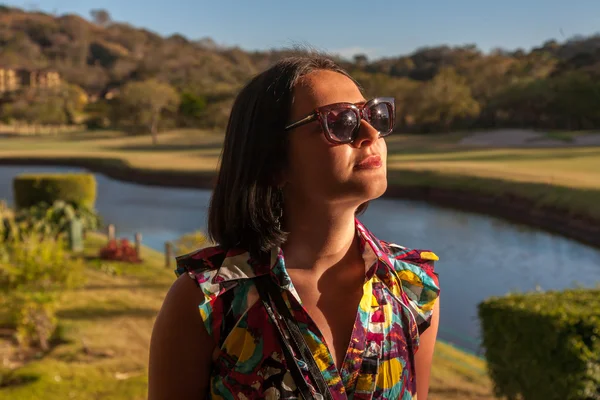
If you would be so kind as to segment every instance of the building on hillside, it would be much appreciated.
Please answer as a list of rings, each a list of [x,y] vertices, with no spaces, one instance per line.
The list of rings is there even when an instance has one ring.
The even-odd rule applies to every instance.
[[[60,77],[58,72],[50,70],[40,70],[19,69],[17,72],[17,76],[20,81],[21,87],[32,87],[49,88],[58,86],[60,83]]]
[[[59,73],[52,70],[33,70],[22,68],[18,68],[4,67],[0,66],[0,94],[9,93],[14,92],[22,88],[34,87],[47,88],[51,88],[60,85],[61,81]]]
[[[0,94],[17,90],[19,87],[19,82],[17,78],[16,70],[11,68],[7,68],[0,66]]]

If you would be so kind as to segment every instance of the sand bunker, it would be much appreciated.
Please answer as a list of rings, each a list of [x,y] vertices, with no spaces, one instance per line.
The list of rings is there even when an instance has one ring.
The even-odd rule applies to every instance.
[[[574,136],[572,141],[566,141],[549,138],[544,132],[539,131],[516,129],[499,129],[499,130],[475,132],[459,141],[459,145],[471,146],[494,147],[561,147],[584,146],[600,146],[600,133],[591,133],[582,135]]]

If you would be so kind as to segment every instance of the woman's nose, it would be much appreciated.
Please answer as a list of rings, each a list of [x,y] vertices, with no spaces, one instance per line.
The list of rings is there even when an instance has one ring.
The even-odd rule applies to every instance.
[[[355,147],[365,147],[370,145],[380,138],[379,132],[374,128],[368,122],[363,119],[360,123],[359,131],[356,139],[353,143]]]

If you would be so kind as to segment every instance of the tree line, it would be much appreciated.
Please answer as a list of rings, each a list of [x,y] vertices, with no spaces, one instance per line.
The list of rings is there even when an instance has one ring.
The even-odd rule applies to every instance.
[[[113,21],[106,10],[91,10],[89,21],[76,15],[57,16],[0,6],[0,65],[37,69],[50,68],[57,70],[68,84],[52,93],[31,89],[14,95],[2,106],[0,116],[3,121],[24,120],[41,123],[85,122],[90,127],[121,127],[133,132],[148,131],[152,132],[177,126],[191,126],[223,130],[234,97],[248,79],[278,59],[296,51],[280,50],[249,52],[236,48],[221,48],[210,39],[190,40],[179,35],[163,37],[144,29]],[[508,51],[498,49],[486,54],[473,45],[426,47],[404,56],[373,60],[359,54],[351,60],[337,59],[362,85],[367,96],[394,96],[397,102],[398,131],[427,132],[472,128],[517,127],[560,129],[595,129],[600,123],[600,35],[586,37],[575,37],[563,43],[550,40],[535,49]]]

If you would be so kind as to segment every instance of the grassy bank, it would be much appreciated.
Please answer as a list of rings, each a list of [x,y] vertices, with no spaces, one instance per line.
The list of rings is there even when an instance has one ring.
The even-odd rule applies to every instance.
[[[64,327],[64,344],[59,345],[46,355],[17,368],[9,381],[20,381],[19,385],[4,387],[0,383],[0,398],[27,400],[90,399],[133,400],[146,399],[148,349],[153,321],[168,288],[175,278],[173,272],[164,268],[164,256],[160,253],[143,247],[144,263],[137,265],[127,265],[111,262],[88,261],[86,270],[88,279],[84,288],[67,292],[59,315]],[[432,378],[432,399],[492,399],[490,382],[485,373],[485,363],[481,359],[471,356],[443,343],[439,343],[436,349]],[[99,235],[90,235],[86,248],[87,256],[94,256],[107,239]],[[7,350],[8,340],[0,338],[0,349]]]
[[[457,141],[466,134],[405,135],[398,134],[387,138],[389,152],[388,167],[391,172],[407,170],[434,171],[465,176],[500,179],[512,182],[524,182],[593,190],[600,190],[600,147],[519,148],[473,149],[457,145]],[[217,167],[218,157],[221,150],[222,134],[197,130],[179,130],[161,134],[158,146],[152,146],[148,136],[127,136],[118,131],[84,132],[65,134],[49,137],[0,137],[0,158],[67,158],[78,157],[120,160],[130,168],[153,171],[196,172],[214,172]]]
[[[600,219],[600,157],[600,147],[516,148],[466,148],[456,143],[467,134],[394,135],[388,138],[390,194],[405,197],[436,199],[433,191],[444,192],[440,202],[493,213],[501,207],[519,205],[505,215],[521,221],[531,210],[561,217],[555,221],[524,221],[547,229],[561,231],[566,221],[579,223],[579,237],[600,237],[600,232],[590,231]],[[112,176],[140,182],[180,186],[207,187],[216,170],[223,136],[218,133],[195,130],[180,130],[161,134],[158,146],[152,146],[148,136],[128,136],[116,131],[67,133],[54,137],[0,137],[0,162],[41,162],[45,160],[73,165],[98,166],[100,170],[111,169]],[[476,207],[472,200],[485,198],[487,203]],[[462,195],[449,201],[447,193]],[[582,231],[581,226],[590,225]]]
[[[459,175],[501,179],[513,182],[526,182],[585,189],[600,189],[600,147],[518,148],[467,148],[457,145],[457,141],[466,134],[460,134],[394,135],[386,139],[389,151],[388,164],[390,171],[404,170],[437,171]],[[215,171],[223,137],[218,133],[196,130],[179,130],[161,134],[158,146],[152,146],[148,136],[127,136],[118,131],[84,132],[65,134],[49,137],[0,137],[0,158],[17,157],[37,158],[78,157],[121,160],[131,168],[158,171]]]

